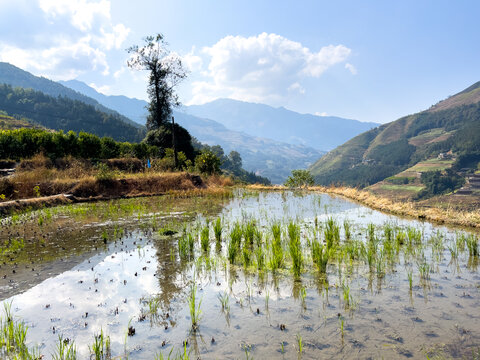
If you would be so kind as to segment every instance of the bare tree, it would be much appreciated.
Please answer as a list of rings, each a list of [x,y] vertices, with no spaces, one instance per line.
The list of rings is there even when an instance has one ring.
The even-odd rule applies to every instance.
[[[135,45],[127,49],[127,52],[133,56],[126,62],[130,68],[149,71],[148,94],[150,99],[150,103],[148,109],[149,113],[146,125],[149,131],[158,129],[167,123],[172,113],[172,107],[180,105],[175,89],[177,85],[187,77],[187,73],[182,64],[180,57],[176,54],[169,51],[165,40],[162,34],[155,35],[144,38],[145,45],[141,47]]]

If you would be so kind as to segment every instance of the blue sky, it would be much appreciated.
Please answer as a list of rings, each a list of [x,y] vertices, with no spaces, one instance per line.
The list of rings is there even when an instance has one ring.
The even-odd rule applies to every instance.
[[[58,80],[79,79],[107,94],[123,94],[131,97],[146,98],[146,74],[126,68],[127,53],[124,49],[134,44],[141,45],[143,37],[162,32],[169,44],[170,49],[182,57],[191,73],[179,89],[181,100],[184,104],[200,103],[220,97],[227,97],[285,107],[299,112],[334,115],[366,121],[387,122],[424,109],[480,80],[480,28],[478,24],[480,2],[475,0],[436,1],[319,1],[303,0],[295,1],[160,0],[64,0],[0,0],[0,60],[10,62],[35,74]]]

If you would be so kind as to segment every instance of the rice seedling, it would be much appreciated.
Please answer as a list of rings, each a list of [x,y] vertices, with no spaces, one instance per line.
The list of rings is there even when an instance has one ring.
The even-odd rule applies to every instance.
[[[411,243],[419,245],[422,241],[422,232],[411,226],[410,225],[407,229],[407,231],[408,241]]]
[[[345,310],[349,309],[350,305],[350,289],[349,285],[345,284],[342,284],[343,294],[343,298],[344,306]]]
[[[251,250],[248,248],[247,243],[245,243],[242,249],[242,258],[244,267],[247,268],[251,265],[251,259],[252,253],[251,255]]]
[[[312,243],[312,258],[314,263],[317,267],[320,273],[326,274],[327,268],[329,257],[329,252],[326,246],[321,245],[317,240],[313,240]]]
[[[256,250],[255,248],[255,253],[257,268],[259,270],[264,270],[265,268],[265,253],[262,246],[257,246]]]
[[[210,235],[209,225],[207,222],[207,224],[201,231],[200,237],[201,241],[201,247],[204,252],[208,252],[210,244],[209,234]]]
[[[241,241],[243,234],[241,227],[238,223],[235,223],[231,231],[230,232],[230,240],[228,244],[227,251],[227,257],[229,261],[232,265],[235,261],[241,245]]]
[[[375,225],[371,223],[369,223],[367,227],[367,239],[369,244],[376,244],[377,242],[377,240],[375,234]]]
[[[22,321],[15,320],[11,311],[11,302],[4,302],[4,315],[0,320],[0,356],[2,352],[7,355],[7,358],[31,359],[32,355],[26,344],[26,339],[28,328]]]
[[[284,253],[282,244],[281,239],[281,232],[279,224],[273,224],[272,229],[273,239],[271,245],[271,251],[272,251],[270,260],[270,264],[271,268],[275,271],[275,270],[283,267],[284,261]]]
[[[327,246],[327,249],[331,249],[335,246],[339,245],[340,241],[340,231],[339,226],[338,226],[333,218],[328,218],[325,224],[324,235]]]
[[[411,270],[409,270],[408,272],[407,270],[407,274],[409,285],[409,290],[412,291],[413,287],[413,274]]]
[[[297,352],[299,353],[300,357],[303,352],[303,340],[300,334],[297,333],[296,335],[297,345]]]
[[[253,245],[254,241],[255,234],[256,228],[256,224],[254,220],[250,220],[244,225],[243,229],[243,233],[245,241],[249,246]]]
[[[340,332],[342,340],[343,343],[344,335],[344,320],[343,316],[341,316],[339,317],[340,325]]]
[[[69,339],[64,339],[62,335],[59,335],[58,340],[55,351],[52,355],[52,360],[75,360],[77,359],[76,350],[75,342]]]
[[[89,347],[91,354],[90,358],[94,358],[96,360],[109,360],[112,358],[111,353],[111,348],[110,337],[104,334],[102,328],[100,334],[94,334],[94,340],[93,344]]]
[[[423,259],[417,263],[418,269],[420,275],[420,279],[426,281],[430,279],[430,272],[431,268],[424,257],[423,258]]]
[[[472,234],[470,234],[466,239],[466,243],[469,253],[470,257],[478,257],[479,253],[479,249],[478,238]]]
[[[300,290],[300,296],[303,309],[306,309],[306,300],[307,292],[306,287],[304,287],[302,286]]]
[[[219,218],[217,218],[214,224],[213,228],[216,241],[217,245],[220,244],[221,244],[222,238],[222,226],[221,219]]]
[[[189,308],[191,320],[191,327],[193,332],[195,332],[198,328],[201,317],[201,304],[202,300],[200,299],[197,306],[197,286],[195,281],[195,277],[194,275],[192,282],[189,298]]]
[[[301,246],[300,235],[300,231],[299,226],[291,222],[288,226],[289,246],[289,252],[293,262],[292,269],[295,276],[299,276],[301,273],[303,265],[303,259]]]
[[[229,298],[228,294],[226,291],[222,294],[218,294],[218,296],[217,296],[220,302],[222,309],[222,311],[224,311],[228,313],[230,311]]]

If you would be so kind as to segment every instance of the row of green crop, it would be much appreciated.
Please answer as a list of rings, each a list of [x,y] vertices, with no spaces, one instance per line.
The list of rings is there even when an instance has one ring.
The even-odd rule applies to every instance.
[[[4,130],[0,131],[0,159],[11,159],[18,160],[31,157],[39,153],[43,153],[50,158],[60,158],[70,155],[75,157],[103,159],[131,156],[139,158],[144,158],[160,155],[158,147],[148,145],[144,143],[138,143],[118,142],[109,137],[100,137],[96,135],[84,132],[77,133],[70,131],[67,133],[61,132],[53,132],[35,129],[18,129],[16,130]]]

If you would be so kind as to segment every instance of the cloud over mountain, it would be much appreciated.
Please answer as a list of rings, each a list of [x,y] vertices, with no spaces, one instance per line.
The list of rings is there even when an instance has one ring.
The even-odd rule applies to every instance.
[[[204,73],[205,79],[193,83],[193,97],[189,104],[203,103],[219,97],[227,97],[245,101],[268,103],[272,104],[279,103],[293,93],[303,94],[307,91],[302,85],[302,80],[308,77],[317,78],[334,65],[345,62],[352,50],[343,45],[327,45],[316,51],[312,50],[297,42],[276,34],[262,33],[256,36],[247,37],[239,36],[226,36],[212,46],[203,48],[201,54],[209,66]]]

